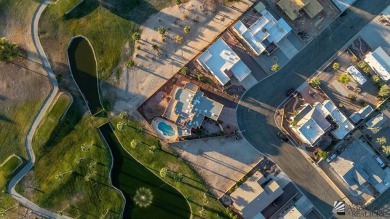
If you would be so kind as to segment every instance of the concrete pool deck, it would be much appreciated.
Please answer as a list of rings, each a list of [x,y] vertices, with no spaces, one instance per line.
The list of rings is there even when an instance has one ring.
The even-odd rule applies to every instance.
[[[161,139],[170,142],[175,142],[178,137],[178,135],[177,126],[173,123],[160,117],[157,117],[152,120],[151,125],[159,137]],[[171,126],[173,129],[175,133],[174,135],[170,136],[166,135],[159,129],[159,125],[162,121],[164,123],[167,125]]]

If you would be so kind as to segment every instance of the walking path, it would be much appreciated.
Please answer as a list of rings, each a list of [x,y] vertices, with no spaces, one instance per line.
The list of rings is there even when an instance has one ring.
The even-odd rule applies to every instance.
[[[33,17],[32,24],[32,34],[33,42],[36,48],[38,54],[42,62],[42,66],[47,73],[50,81],[53,86],[50,94],[46,99],[34,121],[28,132],[26,139],[26,148],[28,155],[29,160],[27,164],[20,170],[8,184],[8,191],[12,196],[15,199],[22,205],[32,210],[36,214],[48,218],[70,218],[65,216],[61,216],[55,213],[42,208],[35,204],[16,192],[15,185],[31,170],[34,165],[35,161],[35,156],[32,147],[32,139],[37,127],[41,121],[44,115],[49,108],[55,97],[58,91],[58,84],[56,78],[44,51],[41,45],[38,34],[38,25],[41,14],[50,2],[50,0],[44,0],[39,6]]]

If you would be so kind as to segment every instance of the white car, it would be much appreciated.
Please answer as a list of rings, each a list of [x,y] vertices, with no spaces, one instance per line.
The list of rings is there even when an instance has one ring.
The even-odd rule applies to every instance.
[[[383,180],[383,184],[386,186],[388,186],[390,184],[386,181],[388,180]]]

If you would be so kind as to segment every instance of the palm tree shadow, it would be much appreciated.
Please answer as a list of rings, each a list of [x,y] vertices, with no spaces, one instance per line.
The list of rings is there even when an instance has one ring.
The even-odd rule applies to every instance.
[[[82,0],[79,4],[75,6],[63,15],[64,19],[68,20],[73,19],[79,19],[84,17],[96,10],[100,6],[108,10],[118,16],[127,20],[130,20],[140,25],[143,22],[151,15],[158,12],[156,8],[146,0],[119,0],[115,1],[111,0]]]

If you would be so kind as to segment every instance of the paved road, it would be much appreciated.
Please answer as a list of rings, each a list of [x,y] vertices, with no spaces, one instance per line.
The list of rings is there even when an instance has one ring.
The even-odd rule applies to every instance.
[[[44,217],[49,218],[69,218],[67,217],[61,216],[45,209],[41,208],[16,192],[15,185],[31,170],[34,165],[35,161],[35,156],[32,147],[32,139],[37,127],[41,121],[45,113],[53,101],[58,91],[58,84],[56,78],[40,42],[38,35],[38,25],[40,17],[42,13],[49,3],[49,0],[44,0],[39,6],[33,17],[31,28],[32,28],[32,38],[38,54],[42,62],[42,66],[47,73],[52,86],[50,94],[46,99],[28,132],[26,139],[26,148],[28,155],[29,160],[27,164],[15,176],[8,184],[8,191],[21,205],[25,206],[30,209],[35,213]]]
[[[357,0],[354,5],[347,10],[346,15],[338,18],[289,62],[284,68],[277,73],[259,83],[244,94],[237,109],[237,116],[239,128],[243,135],[253,146],[276,162],[279,166],[296,184],[305,194],[325,217],[331,217],[332,206],[334,201],[345,198],[339,196],[336,192],[292,144],[285,143],[281,143],[276,136],[278,129],[275,124],[274,119],[275,110],[278,106],[285,98],[284,91],[291,87],[297,88],[308,77],[314,73],[319,68],[371,20],[385,8],[390,2],[390,0]]]

